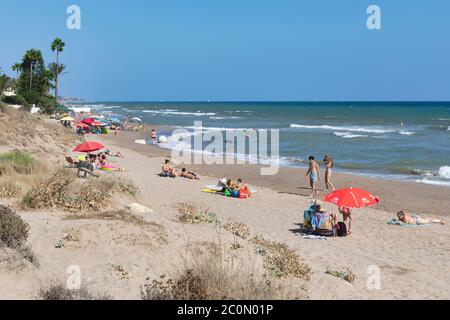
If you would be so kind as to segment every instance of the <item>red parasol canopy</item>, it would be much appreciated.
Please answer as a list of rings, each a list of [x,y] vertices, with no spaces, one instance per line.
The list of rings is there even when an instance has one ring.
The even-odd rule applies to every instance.
[[[97,121],[96,119],[92,118],[87,118],[85,119],[84,119],[80,122],[90,125],[92,123]]]
[[[78,127],[84,128],[88,128],[90,127],[86,124],[81,122],[77,122],[76,125]]]
[[[340,207],[354,208],[358,208],[370,206],[379,203],[380,199],[376,197],[367,191],[362,189],[356,188],[348,188],[337,190],[324,196],[324,201],[332,203]]]
[[[73,150],[73,152],[85,152],[87,153],[99,150],[105,147],[103,145],[96,142],[86,142],[76,146]]]

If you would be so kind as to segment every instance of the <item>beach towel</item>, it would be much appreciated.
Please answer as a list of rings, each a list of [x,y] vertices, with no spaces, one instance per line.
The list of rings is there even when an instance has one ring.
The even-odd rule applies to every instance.
[[[224,186],[216,185],[209,185],[205,187],[208,189],[220,191],[222,191],[223,187]],[[251,192],[252,193],[256,193],[258,191],[256,187],[250,186],[249,187],[249,188]]]
[[[310,234],[308,235],[303,235],[302,237],[303,239],[318,240],[326,240],[328,239],[324,236]]]
[[[203,189],[202,192],[209,193],[218,193],[219,191],[207,188],[208,189]]]
[[[418,227],[431,226],[431,224],[407,224],[400,221],[395,218],[393,218],[388,222],[386,223],[389,225],[395,225],[403,227]]]

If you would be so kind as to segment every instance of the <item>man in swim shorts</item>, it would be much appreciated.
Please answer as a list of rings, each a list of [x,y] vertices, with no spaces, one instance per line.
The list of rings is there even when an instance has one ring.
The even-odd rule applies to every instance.
[[[311,197],[316,197],[319,193],[319,192],[316,186],[317,181],[320,181],[320,170],[318,165],[316,161],[315,160],[314,156],[310,156],[309,159],[309,168],[305,176],[309,176],[310,183],[311,189]]]

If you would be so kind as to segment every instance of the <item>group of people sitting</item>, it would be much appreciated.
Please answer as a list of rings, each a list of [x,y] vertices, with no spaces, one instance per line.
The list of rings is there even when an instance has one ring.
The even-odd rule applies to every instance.
[[[351,224],[352,226],[352,213],[350,208],[344,207],[339,208],[339,212],[343,215],[343,222],[338,222],[338,217],[336,213],[327,212],[327,211],[323,209],[321,205],[318,201],[314,201],[310,206],[309,209],[304,211],[304,219],[303,228],[307,231],[315,233],[319,235],[336,235],[337,229],[343,229],[345,224],[345,235],[352,233]],[[348,228],[347,225],[347,219],[348,221]]]
[[[74,161],[71,163],[79,169],[77,175],[80,176],[80,173],[84,173],[85,178],[89,173],[93,176],[97,176],[94,174],[94,169],[107,169],[107,171],[123,171],[123,169],[114,167],[108,164],[108,157],[112,156],[115,157],[123,157],[121,153],[119,152],[113,154],[111,151],[107,150],[107,151],[97,153],[97,154],[88,153],[86,156],[80,156],[78,161]],[[66,157],[67,159],[71,157]]]
[[[165,177],[170,177],[174,178],[179,177],[185,178],[193,180],[200,180],[200,179],[195,172],[188,171],[185,167],[180,170],[170,166],[170,160],[166,159],[163,165],[162,166],[162,170],[160,174],[160,176]]]
[[[246,198],[251,197],[252,193],[250,187],[246,184],[242,182],[244,181],[240,178],[238,178],[236,182],[231,179],[225,179],[219,180],[219,181],[218,185],[222,187],[221,191],[225,196],[229,196],[239,198]]]

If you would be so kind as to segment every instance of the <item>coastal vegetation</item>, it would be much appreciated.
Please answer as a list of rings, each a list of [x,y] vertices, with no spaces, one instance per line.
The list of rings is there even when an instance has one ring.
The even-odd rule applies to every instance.
[[[0,99],[6,103],[14,105],[21,105],[25,110],[29,111],[33,105],[40,108],[45,113],[50,114],[54,112],[58,105],[58,87],[61,75],[64,73],[65,65],[59,63],[59,54],[64,50],[65,44],[61,39],[57,38],[52,43],[50,47],[53,52],[56,52],[56,61],[46,66],[44,60],[41,50],[33,48],[26,51],[23,56],[21,61],[15,64],[11,67],[12,71],[16,72],[16,79],[9,78],[7,75],[0,72]],[[1,94],[9,88],[15,90],[15,95],[5,96]],[[50,94],[51,89],[54,89],[54,95]]]

